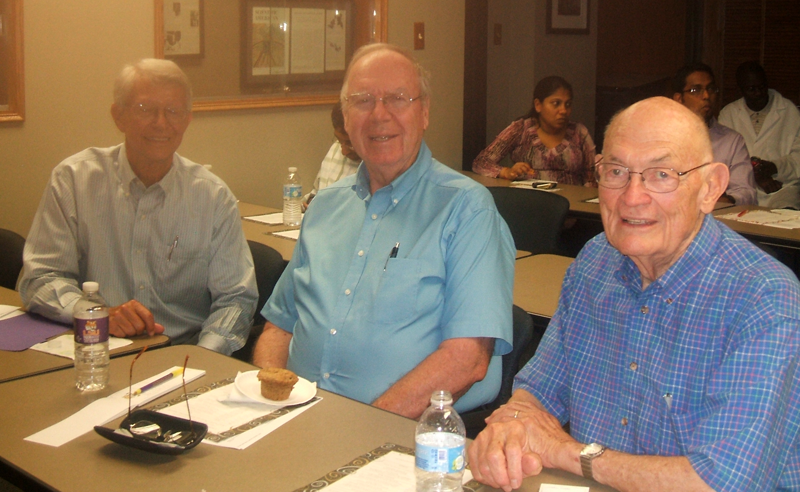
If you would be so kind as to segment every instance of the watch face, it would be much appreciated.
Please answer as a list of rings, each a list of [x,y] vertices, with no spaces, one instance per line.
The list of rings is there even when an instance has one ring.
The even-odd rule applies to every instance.
[[[603,446],[597,443],[591,443],[584,447],[581,454],[587,456],[592,456],[602,451],[603,450]]]

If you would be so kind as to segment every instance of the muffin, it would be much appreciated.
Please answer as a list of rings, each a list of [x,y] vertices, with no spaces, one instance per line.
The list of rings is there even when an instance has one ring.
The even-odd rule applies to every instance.
[[[264,398],[275,401],[282,401],[288,399],[294,386],[298,380],[297,375],[290,370],[279,368],[262,368],[257,375],[261,383],[261,393]]]

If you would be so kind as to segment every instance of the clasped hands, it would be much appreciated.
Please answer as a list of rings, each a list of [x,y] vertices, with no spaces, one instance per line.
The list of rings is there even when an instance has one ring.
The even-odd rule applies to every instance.
[[[524,162],[516,162],[513,166],[509,167],[503,167],[498,175],[498,178],[513,180],[530,175],[534,175],[534,171],[528,163]]]
[[[533,402],[511,400],[508,404],[501,407],[486,419],[487,427],[477,437],[468,449],[470,467],[475,479],[481,482],[508,492],[521,486],[522,480],[526,477],[539,474],[543,468],[573,468],[565,465],[564,460],[569,460],[570,446],[579,451],[583,446],[566,433],[556,418]]]
[[[761,188],[767,193],[774,193],[782,188],[782,183],[772,178],[772,176],[778,173],[776,164],[772,162],[754,157],[755,162],[757,162],[753,169],[756,183]]]
[[[130,337],[140,335],[146,332],[150,336],[164,332],[164,328],[162,324],[155,323],[154,316],[149,310],[136,300],[131,300],[121,305],[113,307],[109,307],[109,334],[118,337]]]

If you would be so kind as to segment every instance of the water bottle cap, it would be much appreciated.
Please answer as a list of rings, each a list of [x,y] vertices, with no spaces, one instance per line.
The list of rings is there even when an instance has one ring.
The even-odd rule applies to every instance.
[[[297,168],[295,167],[289,167],[288,169],[290,173],[293,173],[297,172]]]
[[[451,393],[445,390],[438,390],[433,392],[431,396],[430,401],[432,405],[442,406],[447,405],[452,405],[453,399]]]
[[[87,281],[82,284],[83,291],[86,292],[95,293],[99,291],[99,283],[97,282],[91,281]]]

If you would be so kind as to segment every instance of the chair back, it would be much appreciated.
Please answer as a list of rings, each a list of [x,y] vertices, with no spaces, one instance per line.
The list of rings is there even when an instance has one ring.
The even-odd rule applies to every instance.
[[[18,278],[23,266],[23,251],[25,243],[25,239],[15,232],[5,229],[0,229],[0,286],[10,289],[15,289]]]
[[[569,201],[564,197],[550,192],[510,187],[489,187],[499,212],[508,225],[515,243],[516,249],[530,252],[534,254],[560,254],[559,242],[564,221],[569,208]]]
[[[521,308],[515,305],[512,308],[513,330],[513,338],[512,349],[509,353],[502,356],[502,372],[501,387],[495,400],[483,406],[463,413],[461,417],[464,421],[468,437],[473,438],[485,427],[484,419],[490,415],[496,409],[507,402],[512,394],[513,380],[521,365],[527,362],[522,360],[523,355],[532,353],[528,346],[532,342],[534,327],[532,316]]]
[[[283,272],[287,263],[277,251],[271,247],[254,241],[247,240],[253,258],[257,285],[259,296],[258,303],[254,320],[254,325],[263,325],[265,321],[260,312],[271,295],[275,285]]]

